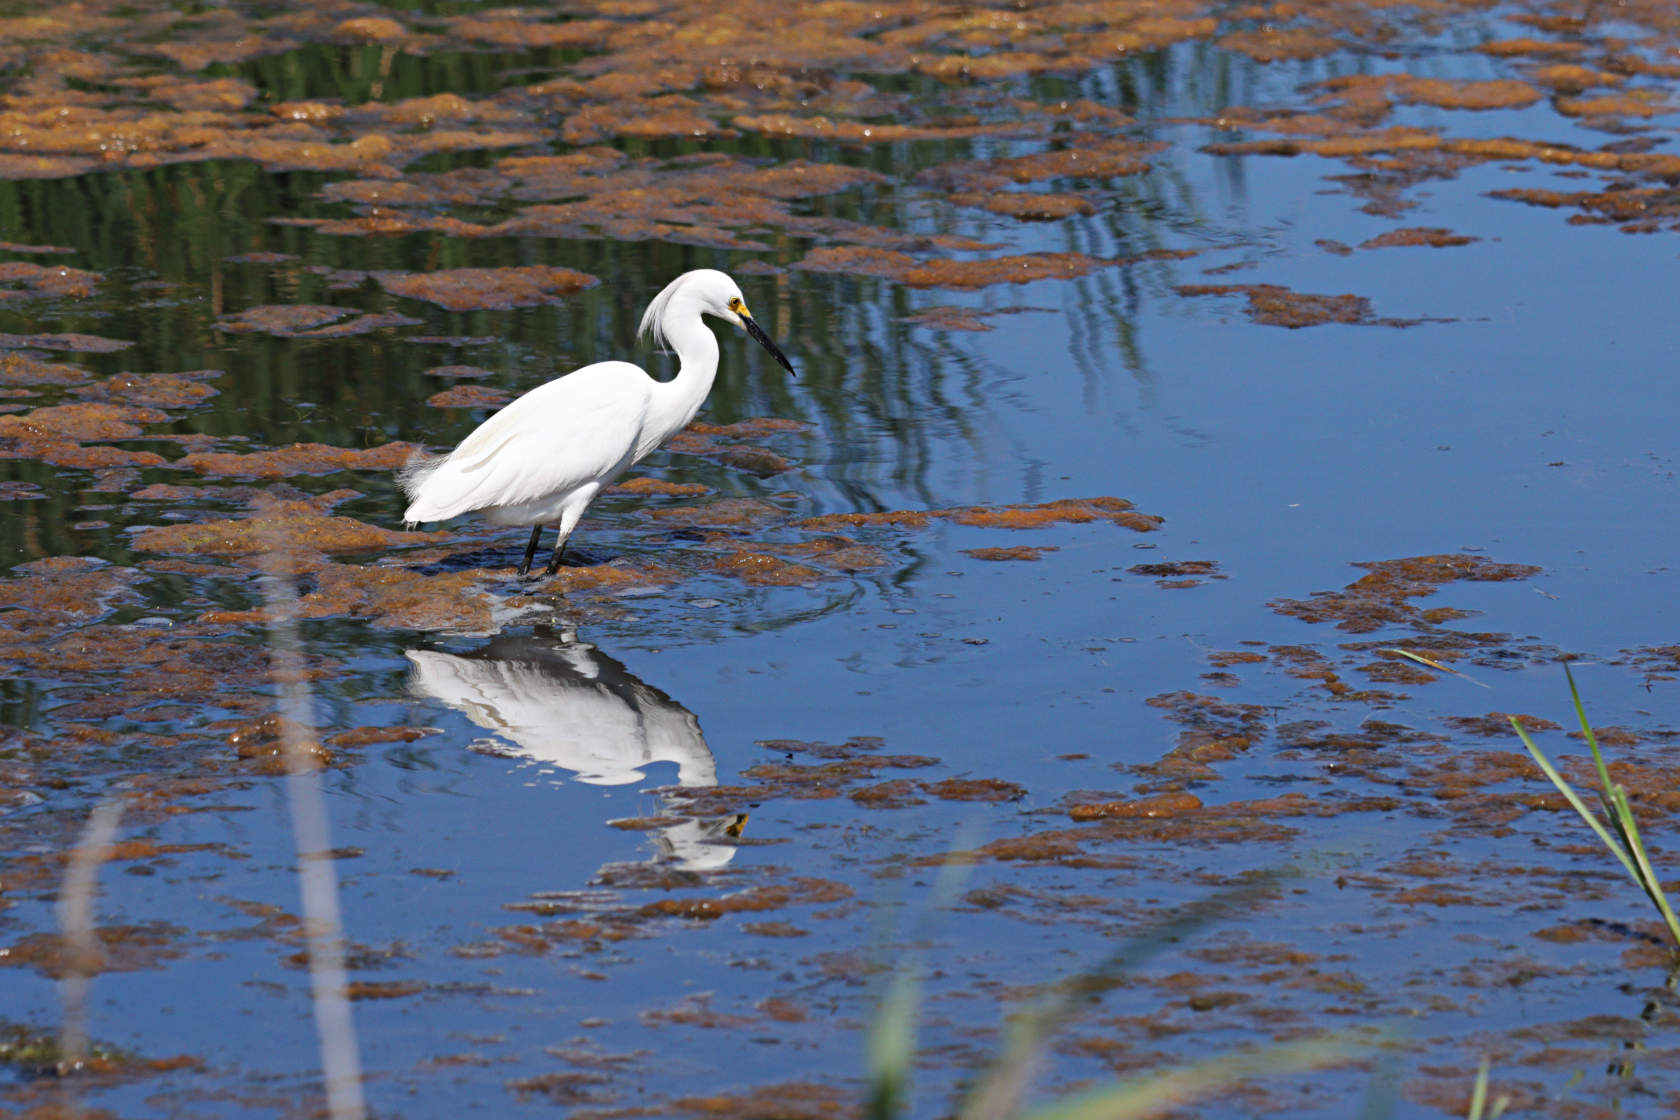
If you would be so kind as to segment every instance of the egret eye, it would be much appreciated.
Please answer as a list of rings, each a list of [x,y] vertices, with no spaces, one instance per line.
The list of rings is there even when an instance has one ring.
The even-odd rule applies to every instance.
[[[732,311],[738,313],[745,313],[745,305],[741,298],[737,297],[732,297],[729,301],[727,307]]]

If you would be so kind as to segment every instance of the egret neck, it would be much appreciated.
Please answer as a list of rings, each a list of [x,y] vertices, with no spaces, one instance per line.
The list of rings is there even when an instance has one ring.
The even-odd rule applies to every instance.
[[[663,325],[666,343],[679,359],[679,370],[670,381],[656,383],[651,393],[648,417],[634,457],[639,460],[671,435],[687,426],[698,412],[713,385],[719,364],[719,348],[715,333],[702,321],[697,300],[685,300],[682,307],[668,309]]]

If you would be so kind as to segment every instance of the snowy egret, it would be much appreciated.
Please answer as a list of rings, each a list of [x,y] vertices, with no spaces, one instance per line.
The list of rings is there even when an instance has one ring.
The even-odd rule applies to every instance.
[[[610,361],[588,365],[531,390],[485,421],[446,456],[414,455],[398,476],[410,502],[403,517],[410,524],[444,520],[475,511],[497,525],[532,525],[532,534],[517,576],[528,574],[544,524],[555,524],[560,535],[545,572],[556,573],[567,539],[597,493],[694,418],[714,382],[720,356],[717,339],[701,320],[706,313],[742,327],[792,374],[791,362],[751,317],[737,283],[721,271],[702,269],[681,274],[653,299],[641,321],[640,333],[675,352],[681,362],[675,378],[661,383],[630,362]]]

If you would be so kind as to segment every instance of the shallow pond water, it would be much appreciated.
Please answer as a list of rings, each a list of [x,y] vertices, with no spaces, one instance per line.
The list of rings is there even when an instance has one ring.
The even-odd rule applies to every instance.
[[[1223,889],[1241,900],[1113,978],[1054,1039],[1033,1100],[1247,1047],[1351,1028],[1371,1049],[1330,1069],[1260,1080],[1182,1107],[1202,1115],[1463,1115],[1482,1058],[1515,1109],[1556,1115],[1667,1114],[1679,1096],[1680,1021],[1656,916],[1530,763],[1502,716],[1519,712],[1583,780],[1561,662],[1569,661],[1664,870],[1677,810],[1673,353],[1679,25],[1666,5],[1458,4],[907,6],[653,3],[482,11],[472,5],[93,5],[0,21],[0,701],[0,1101],[13,1110],[104,1109],[121,1116],[292,1115],[322,1101],[286,768],[264,571],[289,573],[367,1099],[375,1115],[823,1116],[860,1108],[869,1027],[895,969],[922,972],[912,1115],[948,1115],[1002,1047],[1008,1018]],[[799,376],[720,327],[724,369],[699,421],[591,508],[573,541],[586,562],[525,585],[511,577],[527,534],[463,521],[406,531],[392,471],[417,446],[447,448],[509,398],[579,364],[619,356],[671,373],[633,334],[649,297],[692,267],[728,269]],[[103,803],[123,812],[97,871],[92,959],[62,939],[58,903],[89,816]],[[48,1077],[61,1026],[83,1018],[94,1049],[86,1072]]]

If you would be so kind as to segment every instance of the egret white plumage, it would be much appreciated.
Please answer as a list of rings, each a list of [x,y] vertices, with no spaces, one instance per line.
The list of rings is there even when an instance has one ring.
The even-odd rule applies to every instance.
[[[398,476],[410,502],[403,517],[410,524],[448,519],[474,511],[496,524],[534,526],[518,575],[527,575],[545,525],[554,523],[560,535],[545,572],[556,573],[566,543],[588,505],[608,485],[694,418],[713,385],[719,361],[718,341],[701,317],[708,314],[743,328],[792,374],[791,362],[751,317],[737,283],[721,271],[702,269],[681,274],[653,299],[641,321],[639,333],[677,353],[680,365],[675,378],[661,383],[630,362],[610,361],[588,365],[533,389],[490,417],[446,456],[414,455]]]

